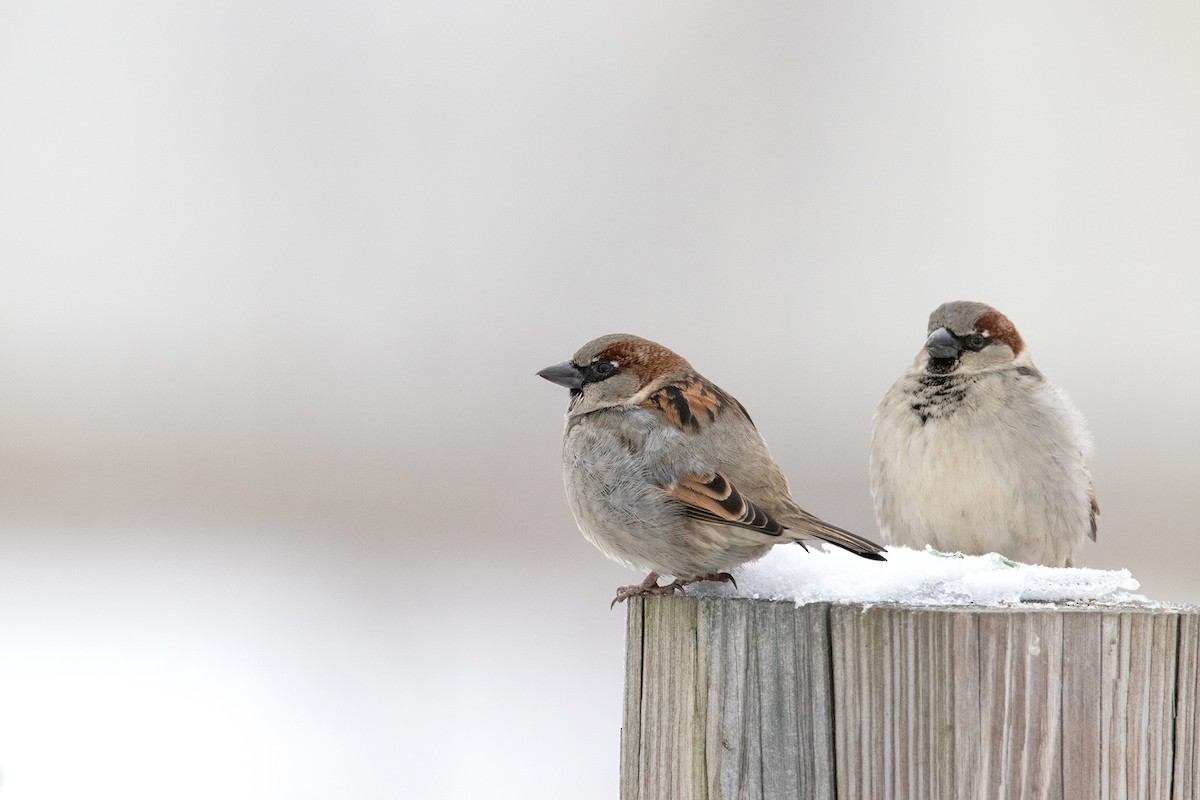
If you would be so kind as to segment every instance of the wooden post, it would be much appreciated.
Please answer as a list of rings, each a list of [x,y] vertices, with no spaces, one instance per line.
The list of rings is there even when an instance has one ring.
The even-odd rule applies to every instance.
[[[686,800],[808,798],[839,800],[954,798],[1096,798],[1200,800],[1200,611],[1134,607],[1072,608],[929,608],[785,603],[723,598],[651,597],[629,601],[625,712],[621,752],[622,800]]]

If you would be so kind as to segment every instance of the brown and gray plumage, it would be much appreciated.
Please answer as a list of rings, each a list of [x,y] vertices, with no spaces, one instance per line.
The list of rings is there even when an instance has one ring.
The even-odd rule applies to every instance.
[[[880,530],[886,543],[970,554],[999,553],[1017,561],[1069,567],[1085,538],[1095,539],[1099,510],[1085,456],[1091,440],[1082,418],[1064,393],[1055,388],[1036,367],[1017,329],[1005,315],[984,303],[957,301],[941,305],[930,316],[926,343],[904,375],[888,390],[877,409],[872,430],[871,485]]]
[[[775,543],[816,540],[832,543],[871,560],[883,560],[881,546],[812,516],[793,501],[786,480],[742,404],[697,373],[685,359],[661,345],[629,334],[612,334],[586,343],[570,361],[541,370],[538,375],[571,390],[563,445],[564,479],[569,503],[583,535],[614,561],[651,573],[641,585],[619,588],[615,602],[645,592],[666,592],[698,580],[729,580],[728,569],[763,556]],[[661,587],[656,583],[660,575],[675,576],[675,582]]]

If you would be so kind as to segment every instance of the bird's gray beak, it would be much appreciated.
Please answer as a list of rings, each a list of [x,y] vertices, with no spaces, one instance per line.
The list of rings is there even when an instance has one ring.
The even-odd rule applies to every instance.
[[[535,374],[547,380],[572,390],[578,390],[582,388],[583,378],[582,372],[569,361],[544,368]]]
[[[932,332],[925,343],[925,347],[932,358],[945,359],[957,359],[962,349],[958,341],[946,328],[942,327]]]

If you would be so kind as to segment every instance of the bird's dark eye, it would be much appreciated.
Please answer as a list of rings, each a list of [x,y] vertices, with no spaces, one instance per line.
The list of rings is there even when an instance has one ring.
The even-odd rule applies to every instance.
[[[975,351],[980,350],[989,343],[988,338],[981,333],[976,332],[966,337],[964,343],[967,349]]]
[[[614,374],[617,370],[617,365],[610,361],[598,361],[591,364],[583,370],[585,382],[593,382],[603,380]]]

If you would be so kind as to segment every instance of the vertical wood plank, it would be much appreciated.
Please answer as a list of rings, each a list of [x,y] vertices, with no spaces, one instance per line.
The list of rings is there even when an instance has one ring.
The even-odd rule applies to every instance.
[[[827,607],[761,603],[737,606],[705,598],[700,605],[700,641],[711,653],[707,666],[707,790],[709,798],[771,798],[778,797],[833,798],[832,694],[829,687]]]
[[[991,733],[986,737],[979,781],[999,798],[1040,797],[1061,799],[1061,705],[1062,641],[1061,616],[1029,612],[1004,612],[983,614],[980,621],[981,702],[980,707],[980,728]]]
[[[689,800],[705,797],[703,733],[704,726],[703,709],[696,701],[697,667],[697,617],[698,601],[694,598],[651,598],[644,599],[643,641],[654,645],[645,647],[642,660],[643,680],[640,721],[642,736],[639,758],[639,798],[646,800],[669,797]]]
[[[978,636],[974,626],[959,624],[970,619],[967,615],[950,613],[927,614],[915,609],[891,609],[892,633],[896,655],[893,659],[897,673],[892,685],[897,688],[896,697],[887,704],[895,709],[890,735],[897,740],[898,763],[893,766],[896,790],[901,796],[953,798],[963,779],[972,780],[971,766],[978,748],[978,666],[974,656]]]
[[[1200,614],[1190,614],[1180,618],[1178,622],[1178,645],[1176,671],[1176,683],[1173,782],[1172,800],[1195,800],[1200,797]]]
[[[864,612],[859,607],[832,607],[831,622],[838,797],[977,797],[980,752],[978,624],[976,614],[951,612],[929,613],[923,610],[875,608]]]
[[[1129,703],[1128,670],[1128,633],[1122,634],[1122,628],[1128,628],[1128,615],[1117,613],[1102,614],[1102,646],[1101,663],[1102,675],[1101,704],[1101,799],[1124,800],[1127,796],[1126,774],[1129,762],[1122,751]]]
[[[1104,614],[1102,624],[1104,648],[1102,667],[1105,690],[1101,691],[1103,758],[1101,773],[1101,796],[1119,800],[1169,796],[1174,766],[1169,751],[1173,745],[1175,724],[1172,698],[1175,693],[1175,672],[1177,668],[1178,618],[1174,613],[1154,613],[1140,610]]]
[[[709,798],[761,798],[761,763],[759,757],[757,706],[754,695],[756,685],[750,662],[750,640],[755,634],[750,623],[751,603],[727,603],[704,600],[702,604],[700,636],[708,651],[707,663],[706,791]]]
[[[831,606],[830,627],[833,643],[833,676],[835,716],[836,792],[838,798],[861,798],[877,796],[877,775],[887,760],[880,723],[883,719],[882,699],[877,703],[875,699],[882,670],[881,635],[882,614],[852,606]]]
[[[835,716],[833,721],[836,746],[835,753],[835,788],[837,798],[862,796],[857,780],[861,749],[858,730],[853,723],[862,717],[862,706],[857,684],[859,679],[858,662],[855,655],[858,651],[857,627],[851,623],[844,607],[835,604],[830,610],[831,649]]]
[[[944,765],[938,780],[943,787],[948,784],[953,788],[935,796],[955,797],[961,800],[969,800],[988,796],[981,789],[981,769],[985,736],[980,717],[980,701],[981,689],[979,613],[947,613],[950,629],[948,660],[952,663],[951,683],[941,690],[950,698],[950,717],[946,722],[949,732],[952,756],[950,764]]]
[[[1170,797],[1173,775],[1173,754],[1178,634],[1179,617],[1175,614],[1142,612],[1138,615],[1150,629],[1150,648],[1146,655],[1146,732],[1147,797]]]
[[[1101,662],[1102,640],[1101,615],[1082,611],[1070,611],[1063,614],[1062,724],[1063,732],[1062,762],[1063,766],[1063,797],[1068,798],[1101,798],[1101,694],[1104,690]]]
[[[807,699],[797,718],[800,744],[802,749],[800,773],[803,779],[800,784],[800,797],[810,797],[816,800],[836,800],[835,770],[834,701],[829,603],[807,605],[801,608],[794,621],[798,645],[797,650],[796,692]]]
[[[641,714],[644,652],[643,633],[644,600],[636,596],[627,601],[625,662],[626,670],[623,717],[620,746],[620,797],[624,800],[639,800],[639,778],[641,735]]]
[[[978,632],[972,615],[955,613],[925,614],[915,610],[905,610],[904,616],[911,631],[908,685],[912,687],[910,717],[911,733],[899,732],[912,743],[907,754],[912,771],[907,797],[974,797],[980,739],[978,719]]]
[[[756,677],[758,709],[762,796],[766,798],[791,797],[832,798],[832,777],[831,695],[828,685],[828,616],[823,606],[794,607],[779,603],[760,603],[753,606],[752,670]]]

